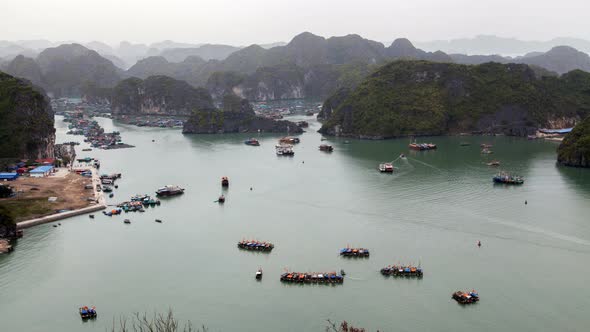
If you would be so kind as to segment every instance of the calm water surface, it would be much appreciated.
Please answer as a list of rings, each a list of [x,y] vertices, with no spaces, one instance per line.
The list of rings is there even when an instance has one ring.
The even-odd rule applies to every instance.
[[[329,139],[336,149],[332,154],[319,152],[320,137],[316,121],[302,137],[294,158],[277,157],[273,152],[277,136],[260,136],[261,147],[244,146],[245,135],[184,136],[177,130],[120,126],[107,119],[98,119],[109,130],[120,130],[125,142],[138,146],[132,149],[78,153],[102,159],[102,171],[124,173],[111,203],[122,201],[137,193],[152,193],[160,186],[176,183],[186,188],[186,195],[167,200],[143,214],[136,213],[110,218],[98,213],[95,220],[82,216],[63,221],[60,228],[45,225],[27,230],[13,254],[0,256],[0,323],[4,331],[104,331],[116,316],[173,309],[178,318],[209,326],[211,331],[323,331],[326,319],[349,321],[374,331],[588,331],[590,324],[590,290],[587,286],[590,267],[590,171],[555,166],[555,143],[501,137],[431,138],[439,147],[438,151],[409,153],[406,140],[366,141]],[[278,276],[286,269],[301,271],[330,271],[344,269],[348,274],[343,286],[283,285]],[[378,271],[382,266],[397,263],[420,263],[426,272],[423,280],[383,278]],[[526,177],[525,185],[518,187],[493,186],[490,178],[496,172],[484,164],[489,159],[500,159],[503,168]],[[275,242],[275,249],[269,254],[240,252],[235,243],[245,237]],[[476,305],[462,308],[449,298],[454,290],[477,289],[483,299]],[[348,244],[370,248],[371,258],[363,260],[340,259],[337,251]],[[81,304],[95,304],[100,318],[83,324],[76,311]],[[377,163],[395,160],[403,151],[409,158],[395,161],[400,171],[390,176],[376,172]],[[225,206],[213,203],[221,192],[220,177],[226,175],[231,181]],[[64,135],[67,127],[58,116],[58,142],[82,137]],[[494,143],[493,156],[481,156],[479,143]],[[263,282],[256,282],[253,275],[258,267],[264,268]],[[458,146],[461,141],[472,142],[471,147]],[[132,225],[123,225],[123,218],[131,218]],[[484,245],[478,250],[477,239]]]

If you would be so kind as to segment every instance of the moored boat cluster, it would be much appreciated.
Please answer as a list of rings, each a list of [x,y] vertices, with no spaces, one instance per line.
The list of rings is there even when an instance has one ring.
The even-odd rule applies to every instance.
[[[381,274],[385,276],[397,276],[412,277],[416,277],[420,278],[423,277],[423,271],[420,267],[410,266],[405,266],[391,265],[381,269]]]
[[[304,283],[337,284],[342,284],[344,279],[342,275],[335,272],[321,273],[309,273],[289,272],[281,274],[280,281],[290,283]]]
[[[346,247],[348,248],[342,248],[340,251],[340,256],[349,257],[369,257],[370,254],[368,249],[362,248],[352,248]]]
[[[270,252],[275,247],[272,243],[260,241],[250,240],[243,240],[237,243],[238,248],[245,250]]]

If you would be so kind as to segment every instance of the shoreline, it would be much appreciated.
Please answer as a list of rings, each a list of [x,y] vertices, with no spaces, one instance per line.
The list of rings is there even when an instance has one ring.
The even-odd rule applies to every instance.
[[[35,226],[60,220],[66,219],[72,217],[105,209],[107,207],[103,191],[98,192],[96,186],[101,184],[97,169],[92,167],[91,169],[92,175],[93,190],[96,204],[91,205],[83,208],[45,216],[19,222],[16,224],[17,230],[28,228]]]

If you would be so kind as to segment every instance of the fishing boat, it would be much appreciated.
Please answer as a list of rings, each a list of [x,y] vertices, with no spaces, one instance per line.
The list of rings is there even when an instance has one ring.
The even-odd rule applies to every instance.
[[[259,268],[256,273],[255,275],[255,279],[257,280],[261,280],[262,278],[263,273],[261,268]]]
[[[380,172],[385,173],[392,173],[394,172],[394,168],[392,164],[393,163],[381,163],[378,168]]]
[[[226,199],[224,195],[223,195],[219,196],[219,197],[217,202],[221,204],[225,202]]]
[[[95,318],[97,317],[97,313],[95,307],[93,306],[89,308],[88,306],[84,306],[79,308],[79,312],[82,319],[88,319]]]
[[[157,190],[156,193],[157,196],[170,196],[179,195],[184,193],[184,189],[178,186],[174,185],[167,185]]]
[[[224,187],[228,187],[229,185],[229,181],[228,177],[224,176],[221,179],[221,186]]]
[[[368,249],[362,248],[353,248],[348,247],[340,249],[340,256],[347,257],[369,257],[370,254]]]
[[[333,146],[326,144],[321,144],[319,147],[319,149],[320,151],[333,152]]]
[[[487,166],[500,166],[500,161],[494,160],[490,161],[492,162],[487,163]]]
[[[423,151],[437,149],[437,148],[436,144],[428,143],[418,143],[414,142],[409,144],[409,148],[413,150],[419,151]]]
[[[298,137],[294,137],[288,136],[286,137],[282,137],[284,138],[279,139],[279,143],[284,144],[295,144],[300,143],[300,139]]]
[[[256,251],[270,252],[274,248],[274,244],[268,242],[252,240],[243,240],[237,243],[238,248],[245,250]]]
[[[244,142],[246,145],[253,146],[260,146],[260,144],[258,140],[254,138],[251,138],[249,139]]]
[[[276,154],[279,156],[293,156],[294,154],[294,152],[292,148],[292,145],[286,145],[282,144],[280,145],[276,145]]]
[[[493,182],[496,183],[509,184],[520,185],[524,183],[524,179],[523,178],[519,176],[515,176],[505,172],[500,172],[493,177]]]
[[[479,301],[479,294],[474,290],[473,290],[469,292],[457,291],[452,294],[452,298],[461,304],[471,304],[475,303]]]
[[[423,278],[423,273],[422,268],[409,265],[404,266],[402,265],[391,265],[381,269],[381,274],[385,276],[394,276],[412,277]]]
[[[342,275],[335,272],[319,273],[311,273],[289,272],[285,272],[280,277],[280,281],[287,283],[295,283],[318,284],[342,284],[344,279]]]

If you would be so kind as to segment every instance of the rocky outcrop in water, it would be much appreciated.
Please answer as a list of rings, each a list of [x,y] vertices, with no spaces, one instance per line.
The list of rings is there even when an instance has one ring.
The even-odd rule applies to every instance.
[[[302,129],[292,122],[283,120],[277,121],[257,116],[248,101],[237,96],[233,95],[226,95],[223,99],[223,107],[221,110],[215,109],[203,109],[195,111],[184,125],[183,129],[183,133],[188,134],[206,134],[229,133],[264,132],[283,133],[301,133]]]
[[[172,115],[189,116],[196,110],[210,110],[214,108],[211,96],[205,88],[195,88],[183,81],[176,80],[172,78],[164,76],[153,76],[143,80],[136,78],[132,78],[121,81],[114,89],[112,95],[112,104],[111,106],[113,115]]]
[[[426,135],[441,135],[465,132],[522,136],[532,134],[540,127],[550,127],[555,123],[574,120],[589,114],[590,96],[590,73],[574,71],[559,77],[548,77],[538,78],[534,71],[526,65],[490,63],[474,66],[418,61],[396,61],[381,68],[372,74],[357,87],[334,95],[327,100],[319,117],[326,119],[320,131],[324,134],[371,138],[383,138]]]
[[[53,112],[47,96],[36,88],[32,86],[30,82],[0,72],[0,158],[27,159],[53,158],[54,154],[55,133]]]
[[[590,167],[590,116],[583,121],[576,125],[572,131],[564,137],[564,138],[558,149],[558,158],[557,156],[558,163],[568,166],[579,167]]]

